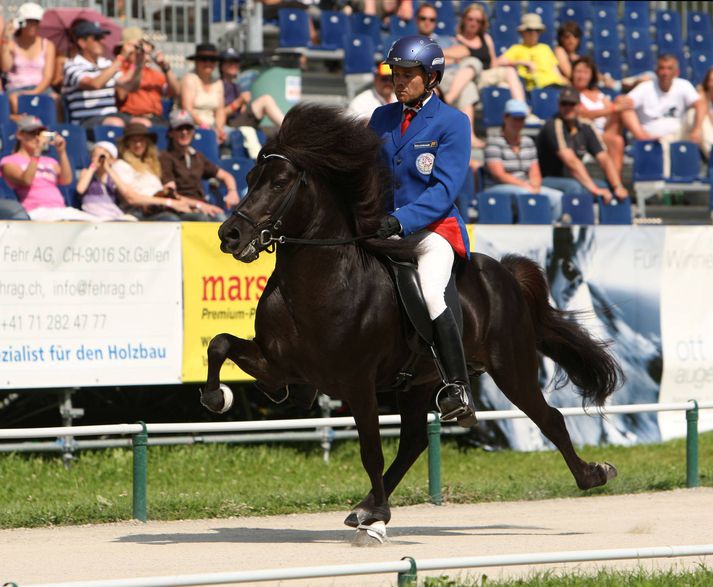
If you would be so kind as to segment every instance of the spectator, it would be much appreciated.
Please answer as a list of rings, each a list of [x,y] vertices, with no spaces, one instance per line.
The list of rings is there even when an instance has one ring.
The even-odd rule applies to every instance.
[[[169,150],[161,153],[160,158],[162,174],[162,182],[167,189],[173,189],[178,197],[190,198],[191,210],[203,213],[215,220],[225,220],[225,214],[221,208],[206,202],[201,180],[217,178],[226,185],[227,194],[224,200],[227,207],[236,206],[239,200],[235,179],[230,173],[218,167],[191,146],[195,129],[195,124],[189,112],[182,110],[172,112],[170,117]]]
[[[511,99],[505,103],[503,125],[500,135],[488,137],[485,149],[485,194],[534,194],[541,193],[550,199],[553,220],[558,220],[561,215],[561,204],[562,192],[542,185],[542,179],[534,139],[521,133],[528,113],[528,105],[523,101]]]
[[[579,92],[581,102],[577,109],[578,116],[591,120],[595,128],[600,134],[618,173],[621,174],[623,164],[625,143],[622,135],[621,112],[632,108],[632,100],[626,96],[617,96],[613,102],[602,92],[597,88],[598,74],[596,64],[589,56],[580,58],[573,63],[572,80],[573,87]]]
[[[82,210],[104,220],[123,221],[136,221],[136,217],[123,213],[118,204],[125,199],[130,201],[134,194],[125,186],[117,174],[113,171],[112,166],[118,155],[117,147],[112,143],[104,141],[96,142],[92,150],[90,166],[81,171],[75,190],[82,200]]]
[[[209,42],[197,45],[195,53],[185,59],[195,61],[195,71],[184,75],[181,81],[181,101],[183,109],[189,113],[194,121],[197,127],[215,129],[220,143],[226,142],[225,126],[226,116],[223,83],[220,79],[214,79],[213,75],[219,59],[217,48]]]
[[[129,93],[119,103],[120,112],[132,117],[149,126],[157,126],[168,127],[168,122],[163,115],[162,98],[169,97],[176,98],[180,93],[180,84],[162,52],[154,52],[155,46],[145,38],[143,31],[136,27],[126,28],[122,33],[122,44],[115,47],[114,52],[119,55],[125,43],[135,43],[136,50],[128,55],[121,68],[122,75],[120,81],[130,83],[135,74],[138,58],[143,57],[143,67],[140,74],[139,86],[136,90]]]
[[[365,90],[353,98],[349,104],[348,111],[368,123],[375,109],[383,105],[395,102],[394,86],[392,77],[391,68],[388,64],[383,63],[377,66],[374,77],[373,87]]]
[[[604,203],[608,203],[612,198],[612,192],[619,199],[627,197],[628,193],[621,182],[621,178],[607,152],[602,140],[589,121],[577,119],[576,107],[580,102],[579,92],[571,87],[564,87],[560,93],[558,114],[546,122],[536,138],[538,157],[543,178],[542,185],[573,195],[589,193],[603,198]],[[604,181],[592,179],[582,161],[586,152],[592,155],[603,170],[611,190]]]
[[[18,114],[18,96],[23,95],[35,95],[46,94],[56,98],[50,87],[54,72],[55,48],[54,43],[38,35],[39,24],[44,12],[43,8],[37,4],[29,2],[20,6],[15,21],[8,22],[3,32],[2,47],[0,54],[0,70],[6,74],[7,81],[6,86],[12,113]],[[17,30],[14,29],[17,22]]]
[[[161,221],[183,221],[206,220],[206,215],[192,211],[191,205],[196,203],[191,200],[171,196],[161,181],[161,167],[158,150],[156,144],[157,136],[141,123],[133,122],[128,124],[119,142],[118,150],[120,158],[113,163],[112,169],[121,179],[127,190],[131,190],[135,196],[126,206],[126,211],[140,220]]]
[[[240,71],[240,54],[233,48],[228,48],[220,53],[220,77],[223,84],[224,102],[228,126],[235,128],[242,128],[257,129],[263,117],[267,116],[276,127],[280,127],[285,116],[271,95],[265,94],[253,100],[250,91],[237,82]],[[260,145],[255,134],[253,142],[257,143],[256,147],[259,152]]]
[[[79,53],[65,63],[62,93],[67,102],[71,122],[77,124],[90,131],[95,126],[102,124],[124,127],[127,116],[119,113],[116,103],[124,100],[129,92],[138,90],[143,64],[143,56],[137,56],[135,74],[128,80],[118,80],[121,76],[120,70],[124,63],[135,50],[135,43],[125,43],[114,63],[103,57],[104,51],[102,40],[110,31],[102,29],[98,23],[82,20],[72,28],[72,34]]]
[[[576,22],[568,21],[559,26],[557,33],[557,46],[553,49],[557,60],[560,73],[570,81],[572,77],[572,68],[575,61],[580,57],[579,52],[582,35],[582,31]]]
[[[64,198],[58,186],[72,184],[72,171],[66,151],[66,143],[59,133],[52,138],[46,127],[39,118],[32,116],[22,116],[17,122],[17,141],[13,153],[0,160],[0,170],[7,183],[16,193],[21,204],[32,220],[52,221],[59,220],[97,220],[93,216],[79,210],[66,206]],[[44,156],[43,152],[50,147],[50,139],[59,156],[59,162],[52,157]]]
[[[664,146],[664,173],[667,177],[670,170],[669,143],[679,140],[688,140],[701,144],[702,138],[702,127],[706,114],[706,104],[694,87],[689,81],[678,77],[679,71],[678,62],[675,56],[668,54],[662,54],[657,59],[656,79],[640,83],[627,95],[633,102],[634,109],[622,112],[622,122],[636,140],[659,140]],[[686,114],[690,107],[694,110],[693,119]]]
[[[713,145],[713,67],[706,72],[706,74],[699,88],[699,92],[706,108],[706,115],[704,118],[702,126],[702,149],[706,157],[710,159],[711,149]]]
[[[554,85],[559,86],[567,85],[567,81],[559,72],[557,59],[551,48],[547,45],[539,42],[539,36],[545,28],[540,16],[534,13],[529,13],[522,16],[521,23],[518,30],[522,38],[522,43],[514,45],[507,50],[500,58],[500,64],[517,66],[519,74],[525,81],[527,91]]]
[[[387,24],[387,19],[395,18],[408,21],[412,19],[414,15],[413,4],[413,0],[382,0],[377,4],[377,0],[363,0],[363,12],[366,14],[380,14],[380,18]]]

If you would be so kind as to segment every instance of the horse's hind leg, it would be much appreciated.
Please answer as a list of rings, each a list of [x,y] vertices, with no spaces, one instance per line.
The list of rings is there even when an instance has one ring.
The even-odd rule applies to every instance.
[[[537,425],[542,432],[559,450],[573,475],[579,488],[584,490],[603,485],[610,479],[616,476],[616,469],[608,463],[586,463],[577,455],[566,427],[564,418],[558,410],[547,403],[539,386],[538,379],[538,368],[534,342],[529,334],[508,339],[512,346],[509,352],[505,349],[493,349],[502,359],[502,365],[491,369],[490,373],[499,389]],[[507,344],[504,340],[496,345],[502,347],[503,343]]]
[[[226,333],[222,333],[214,337],[209,344],[207,352],[208,360],[208,371],[205,389],[201,393],[201,403],[210,410],[217,413],[222,413],[229,408],[226,391],[220,383],[220,369],[228,357],[247,373],[259,380],[265,380],[270,381],[268,363],[257,344],[253,341],[248,341]]]

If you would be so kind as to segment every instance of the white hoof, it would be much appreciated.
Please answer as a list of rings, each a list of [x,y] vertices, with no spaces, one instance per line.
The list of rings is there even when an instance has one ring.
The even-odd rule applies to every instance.
[[[224,404],[223,408],[218,413],[224,413],[228,411],[232,407],[234,399],[234,396],[230,388],[225,384],[221,383],[219,388],[223,394]]]
[[[370,525],[360,524],[357,528],[356,535],[352,544],[355,546],[377,546],[383,544],[387,539],[386,524],[382,521],[377,521]]]

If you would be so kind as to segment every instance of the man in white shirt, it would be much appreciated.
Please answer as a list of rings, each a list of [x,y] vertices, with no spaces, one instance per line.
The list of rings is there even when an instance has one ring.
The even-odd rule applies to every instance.
[[[369,121],[374,110],[383,105],[395,102],[396,100],[390,65],[383,63],[376,68],[374,78],[373,87],[362,92],[353,98],[349,104],[348,111],[359,118],[364,119],[365,125]]]
[[[670,167],[668,153],[668,143],[679,140],[689,140],[700,144],[702,137],[702,126],[706,113],[706,106],[700,95],[689,81],[678,77],[679,71],[677,58],[669,54],[662,54],[657,60],[656,79],[644,82],[636,86],[627,96],[633,101],[634,109],[621,112],[623,123],[636,140],[659,140],[664,148],[664,174],[668,175]],[[693,116],[687,114],[690,108],[693,112]]]

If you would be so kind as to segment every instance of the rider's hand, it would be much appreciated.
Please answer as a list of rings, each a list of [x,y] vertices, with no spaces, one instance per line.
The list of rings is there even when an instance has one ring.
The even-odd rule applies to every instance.
[[[376,233],[379,238],[385,239],[390,237],[390,236],[399,234],[403,230],[398,219],[391,215],[387,215],[382,219],[381,224],[379,228]]]

